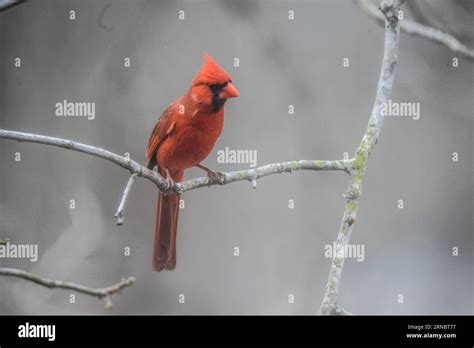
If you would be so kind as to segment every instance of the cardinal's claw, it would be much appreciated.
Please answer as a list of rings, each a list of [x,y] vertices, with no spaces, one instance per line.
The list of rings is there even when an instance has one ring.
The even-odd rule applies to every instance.
[[[166,177],[165,179],[168,185],[168,187],[170,187],[174,186],[175,183],[168,170],[166,168],[165,172],[166,170]]]
[[[209,170],[207,173],[210,180],[213,182],[217,181],[218,182],[224,182],[222,181],[226,178],[225,177],[224,173],[217,171],[215,171]]]
[[[166,179],[167,182],[169,187],[175,186],[173,185],[175,184],[174,180],[170,177]]]
[[[224,183],[225,178],[225,174],[221,172],[215,171],[212,170],[200,164],[198,164],[195,166],[207,172],[207,175],[211,183],[212,182]]]

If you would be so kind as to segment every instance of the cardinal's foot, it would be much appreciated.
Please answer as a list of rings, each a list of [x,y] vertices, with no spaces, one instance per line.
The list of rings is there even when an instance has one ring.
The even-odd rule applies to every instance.
[[[166,177],[166,181],[168,185],[168,187],[170,187],[174,186],[175,182],[174,181],[171,177],[167,178]]]
[[[207,174],[211,182],[216,182],[223,183],[225,179],[225,174],[221,172],[209,170],[208,169]]]
[[[168,170],[166,168],[165,172],[166,170],[166,177],[165,179],[167,183],[169,188],[171,188],[175,183]]]
[[[208,176],[211,182],[213,182],[224,183],[225,178],[225,174],[221,172],[215,171],[212,170],[201,164],[198,164],[195,166],[207,172],[207,176]]]

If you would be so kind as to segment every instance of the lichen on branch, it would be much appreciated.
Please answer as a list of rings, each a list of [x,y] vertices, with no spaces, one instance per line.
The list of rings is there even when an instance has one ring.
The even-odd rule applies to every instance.
[[[384,117],[381,111],[383,104],[389,101],[393,85],[394,73],[398,58],[399,26],[397,14],[399,8],[403,2],[395,0],[389,5],[383,2],[379,9],[385,17],[385,34],[384,55],[374,104],[365,133],[356,151],[352,164],[351,174],[346,192],[344,196],[346,201],[344,212],[336,242],[336,250],[346,250],[355,224],[359,207],[359,200],[362,193],[362,185],[369,158],[377,142],[383,123]],[[341,309],[338,303],[338,295],[345,258],[338,253],[334,253],[331,263],[328,279],[323,300],[319,310],[319,314],[326,315],[338,315],[345,314],[345,310]]]

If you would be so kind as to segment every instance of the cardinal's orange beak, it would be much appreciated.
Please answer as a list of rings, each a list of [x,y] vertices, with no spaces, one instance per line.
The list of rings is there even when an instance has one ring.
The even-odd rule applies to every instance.
[[[230,98],[239,97],[240,95],[236,88],[232,82],[229,82],[226,87],[223,88],[219,95],[220,99],[226,99]]]

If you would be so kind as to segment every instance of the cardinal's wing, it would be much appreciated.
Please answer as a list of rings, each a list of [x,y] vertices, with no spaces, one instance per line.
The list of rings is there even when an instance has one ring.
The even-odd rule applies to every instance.
[[[170,133],[172,132],[176,123],[173,119],[174,103],[168,106],[163,112],[155,126],[150,136],[147,147],[146,156],[146,165],[149,169],[153,169],[156,164],[156,153],[159,147]]]

